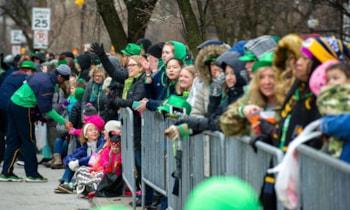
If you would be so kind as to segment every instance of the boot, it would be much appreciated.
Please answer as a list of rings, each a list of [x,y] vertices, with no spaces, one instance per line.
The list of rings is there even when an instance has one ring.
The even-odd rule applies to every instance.
[[[62,155],[58,153],[54,153],[53,156],[53,160],[51,166],[52,169],[62,169],[64,168],[61,156]]]

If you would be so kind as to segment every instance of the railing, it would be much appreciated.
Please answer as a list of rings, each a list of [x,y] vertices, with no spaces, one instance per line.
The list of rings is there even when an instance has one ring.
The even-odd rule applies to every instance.
[[[134,125],[133,112],[128,108],[124,108],[126,109],[121,109],[120,113],[122,124],[122,136],[121,141],[122,141],[121,145],[122,155],[122,173],[123,179],[130,190],[132,194],[133,202],[133,209],[136,209],[136,191],[135,168],[135,163],[134,140]]]
[[[249,137],[225,138],[221,132],[206,132],[178,141],[167,140],[164,136],[164,129],[173,123],[157,113],[146,112],[143,114],[142,129],[142,193],[145,194],[145,184],[168,197],[168,209],[177,210],[183,209],[184,205],[189,194],[198,183],[210,176],[227,176],[231,175],[239,177],[252,185],[256,192],[260,192],[267,169],[271,167],[270,161],[274,167],[282,160],[283,154],[281,150],[259,141],[256,145],[256,152],[249,143]],[[350,205],[350,175],[350,166],[340,161],[302,145],[298,149],[300,157],[301,175],[300,183],[301,197],[301,203],[305,209],[347,209]],[[123,176],[132,191],[136,191],[134,172],[133,150],[129,149],[133,138],[133,131],[128,127],[132,125],[131,109],[123,113],[129,117],[123,117],[123,137],[122,147],[123,159]],[[173,192],[176,179],[171,175],[180,168],[181,172],[178,181],[177,196]],[[175,159],[175,154],[179,155],[182,154],[178,160]],[[282,205],[278,202],[278,209],[283,209]]]
[[[299,183],[301,194],[301,203],[305,210],[306,209],[328,210],[329,209],[346,210],[350,208],[350,165],[346,163],[333,158],[325,154],[304,145],[302,145],[297,148],[300,162],[300,183]]]
[[[167,141],[164,135],[164,131],[168,126],[167,122],[161,114],[149,112],[145,112],[143,115],[142,124],[142,135],[141,148],[142,160],[142,181],[143,185],[146,184],[154,189],[160,193],[166,196],[166,151],[167,153],[166,146]]]

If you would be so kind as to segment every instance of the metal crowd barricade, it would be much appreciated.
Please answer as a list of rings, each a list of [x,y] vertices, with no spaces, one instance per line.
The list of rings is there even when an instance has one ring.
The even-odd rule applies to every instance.
[[[263,183],[263,179],[268,168],[270,168],[270,163],[271,157],[275,166],[282,160],[283,156],[282,151],[277,148],[261,142],[257,142],[256,146],[257,148],[257,152],[255,152],[249,143],[249,137],[235,138],[230,138],[226,138],[225,142],[226,144],[225,148],[226,150],[226,175],[230,175],[237,176],[241,178],[249,183],[259,192]]]
[[[142,139],[141,143],[142,169],[142,191],[144,196],[145,190],[145,184],[149,186],[165,196],[167,191],[166,184],[166,138],[164,135],[164,131],[168,126],[167,120],[165,120],[163,115],[156,113],[147,111],[143,113],[142,124]]]
[[[209,170],[210,176],[221,176],[225,174],[226,170],[225,159],[226,155],[225,146],[225,138],[223,134],[224,133],[216,132],[205,132],[207,135],[209,139],[209,162],[205,163],[210,165],[208,166]]]
[[[226,175],[237,176],[249,183],[255,189],[257,193],[259,193],[263,184],[265,175],[267,171],[270,167],[270,160],[272,159],[274,167],[282,160],[283,156],[283,152],[277,148],[262,142],[257,142],[256,144],[257,152],[254,151],[251,145],[249,145],[249,137],[245,137],[235,138],[231,137],[225,139],[226,163]],[[278,203],[278,209],[283,209],[281,203]]]
[[[182,186],[181,184],[181,179],[180,181],[179,188],[179,192],[178,196],[173,194],[173,190],[175,183],[175,179],[172,175],[176,168],[176,162],[175,157],[174,144],[176,144],[177,143],[170,140],[168,140],[167,143],[167,188],[168,206],[168,210],[175,210],[182,209],[182,202],[183,204],[181,193]]]
[[[135,172],[135,165],[134,142],[134,124],[133,113],[131,109],[129,108],[123,108],[120,112],[121,119],[122,123],[122,134],[121,138],[122,142],[121,144],[122,160],[122,175],[123,179],[130,190],[132,194],[133,204],[133,209],[136,209],[136,189]]]
[[[311,148],[305,145],[300,145],[297,149],[298,151],[300,167],[300,181],[299,185],[300,187],[301,203],[304,209],[321,210],[335,209],[340,210],[345,210],[350,208],[350,196],[349,192],[350,186],[350,165]]]

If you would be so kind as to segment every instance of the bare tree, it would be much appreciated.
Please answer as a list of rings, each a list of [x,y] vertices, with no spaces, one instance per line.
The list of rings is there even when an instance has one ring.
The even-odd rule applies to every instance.
[[[125,31],[115,8],[113,0],[96,0],[98,10],[101,16],[106,27],[112,42],[116,50],[120,50],[129,42],[134,42],[145,35],[146,28],[151,16],[152,12],[143,12],[146,11],[153,11],[154,8],[158,0],[138,1],[140,0],[128,0],[123,2],[127,9],[127,30]]]
[[[3,11],[2,14],[7,16],[11,18],[14,22],[18,28],[22,30],[25,37],[27,41],[28,45],[31,50],[33,49],[33,39],[31,31],[31,9],[34,4],[35,3],[31,0],[28,1],[24,0],[20,0],[16,1],[6,1],[1,6],[0,4],[0,9]]]

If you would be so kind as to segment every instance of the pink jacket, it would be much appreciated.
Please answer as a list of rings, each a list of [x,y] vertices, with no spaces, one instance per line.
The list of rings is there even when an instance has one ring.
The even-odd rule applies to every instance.
[[[122,171],[121,170],[122,162],[121,155],[120,151],[118,154],[114,153],[111,153],[110,155],[110,147],[111,146],[107,145],[99,152],[97,159],[98,159],[96,163],[92,168],[93,171],[99,171],[103,170],[104,173],[112,173],[114,168],[117,176],[120,176]]]

